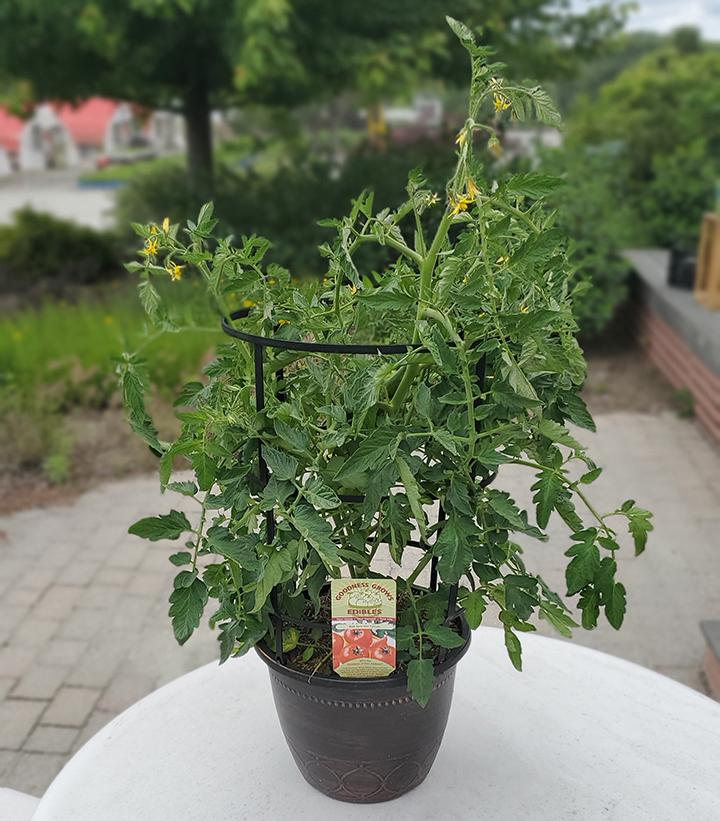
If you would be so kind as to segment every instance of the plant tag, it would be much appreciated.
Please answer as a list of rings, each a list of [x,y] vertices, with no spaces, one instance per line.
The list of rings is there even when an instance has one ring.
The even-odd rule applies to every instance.
[[[397,597],[395,580],[380,578],[376,579],[335,579],[331,581],[331,614],[332,624],[333,670],[342,677],[370,678],[385,677],[396,668],[396,642],[395,638]]]

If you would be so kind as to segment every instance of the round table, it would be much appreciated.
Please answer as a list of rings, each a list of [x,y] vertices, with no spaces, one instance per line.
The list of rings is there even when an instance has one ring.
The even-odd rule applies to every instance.
[[[500,630],[483,627],[474,634],[472,648],[458,668],[454,701],[445,738],[431,773],[419,788],[394,801],[369,807],[335,802],[312,789],[301,777],[286,746],[275,715],[266,668],[253,653],[220,666],[211,664],[184,676],[153,693],[114,719],[79,751],[51,784],[32,821],[231,821],[267,819],[392,819],[396,821],[445,818],[520,819],[545,820],[716,821],[720,818],[720,704],[665,677],[625,661],[563,641],[536,636],[524,636],[524,673],[516,673],[507,659]]]

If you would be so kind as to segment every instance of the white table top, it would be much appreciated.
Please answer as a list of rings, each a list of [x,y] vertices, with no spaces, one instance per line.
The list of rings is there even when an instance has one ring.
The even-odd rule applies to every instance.
[[[474,634],[472,648],[458,666],[455,695],[445,738],[433,769],[423,784],[398,800],[370,807],[333,802],[306,784],[294,765],[277,722],[265,666],[251,653],[221,667],[211,664],[184,676],[138,702],[99,732],[63,769],[44,796],[32,821],[203,821],[355,819],[432,820],[448,817],[547,821],[611,819],[633,821],[717,821],[720,817],[720,704],[652,671],[570,643],[536,636],[523,636],[525,673],[516,673],[506,658],[501,631],[483,627]]]

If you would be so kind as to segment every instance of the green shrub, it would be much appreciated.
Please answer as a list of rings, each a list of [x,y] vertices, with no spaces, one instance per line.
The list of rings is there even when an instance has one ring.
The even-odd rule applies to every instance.
[[[558,211],[558,225],[571,239],[571,259],[575,267],[575,279],[587,284],[586,289],[576,295],[574,302],[575,315],[584,336],[589,337],[597,334],[604,329],[627,294],[627,280],[630,266],[619,253],[630,245],[637,232],[622,184],[623,176],[620,158],[611,150],[590,150],[582,148],[549,150],[543,154],[543,169],[551,173],[564,175],[566,184],[557,190],[550,201]]]
[[[27,294],[38,291],[61,292],[69,285],[86,285],[106,281],[120,274],[120,250],[117,239],[109,232],[97,230],[27,208],[16,212],[13,224],[0,226],[0,293]]]
[[[442,187],[448,168],[447,156],[440,145],[428,142],[409,146],[397,146],[381,154],[364,147],[352,154],[339,172],[335,174],[329,164],[309,160],[292,166],[283,165],[272,175],[264,175],[255,171],[237,172],[225,167],[217,176],[214,196],[215,212],[224,231],[238,236],[255,233],[273,237],[272,260],[304,276],[319,271],[317,247],[332,235],[327,228],[318,225],[318,221],[344,211],[360,189],[373,189],[378,208],[389,206],[404,194],[408,169],[421,165],[430,182]],[[131,221],[158,221],[168,215],[173,222],[184,222],[186,214],[196,212],[202,204],[201,199],[194,195],[185,171],[178,168],[165,168],[140,176],[118,192],[116,213],[119,225],[126,230]],[[364,264],[379,264],[385,258],[381,250],[363,258]]]

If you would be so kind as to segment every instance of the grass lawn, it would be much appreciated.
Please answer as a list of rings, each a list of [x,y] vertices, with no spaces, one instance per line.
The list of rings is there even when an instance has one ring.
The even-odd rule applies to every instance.
[[[12,477],[35,475],[55,483],[84,478],[81,474],[95,471],[87,465],[87,451],[106,451],[107,441],[88,441],[87,430],[93,428],[97,438],[111,437],[113,447],[133,453],[133,436],[122,422],[113,359],[124,351],[137,349],[146,338],[145,318],[132,285],[123,283],[102,290],[77,302],[47,302],[39,307],[19,310],[0,317],[0,409],[7,432],[0,440],[0,458],[3,462],[6,481],[12,484]],[[204,329],[185,333],[165,333],[149,341],[144,351],[150,370],[160,389],[153,401],[165,424],[174,424],[169,402],[173,391],[187,379],[196,376],[222,334],[216,328],[217,320],[193,284],[183,282],[172,286],[174,312],[190,315]],[[112,422],[105,433],[98,420],[105,417]]]

